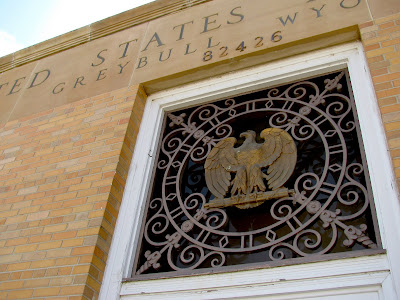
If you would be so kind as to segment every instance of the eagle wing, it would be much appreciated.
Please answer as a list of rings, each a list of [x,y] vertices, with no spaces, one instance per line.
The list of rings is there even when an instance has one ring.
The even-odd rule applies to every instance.
[[[262,146],[263,154],[263,160],[261,163],[262,166],[269,166],[266,177],[270,189],[274,190],[282,186],[287,181],[294,171],[297,159],[297,151],[296,146],[291,136],[284,130],[277,128],[267,128],[262,131],[260,135],[265,141]]]
[[[210,152],[205,162],[204,169],[205,167],[205,177],[207,186],[213,195],[219,198],[223,198],[227,192],[230,185],[231,175],[229,170],[238,163],[234,146],[237,140],[233,137],[229,137],[222,140],[215,145],[215,146]]]

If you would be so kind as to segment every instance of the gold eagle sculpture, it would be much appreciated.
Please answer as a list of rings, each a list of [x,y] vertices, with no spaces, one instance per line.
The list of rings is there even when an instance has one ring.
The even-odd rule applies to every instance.
[[[239,137],[244,137],[245,139],[242,145],[236,148],[237,139],[233,137],[226,138],[217,143],[210,152],[205,162],[205,177],[207,186],[215,198],[205,205],[206,208],[217,207],[235,206],[242,209],[254,207],[262,204],[265,200],[284,197],[288,196],[290,191],[282,185],[289,179],[293,172],[297,161],[297,151],[295,143],[290,135],[284,130],[277,128],[267,128],[261,131],[260,136],[265,141],[262,143],[256,143],[256,133],[251,130],[241,133]],[[263,179],[265,179],[270,190],[266,192],[266,186]],[[230,190],[230,198],[224,198]],[[268,167],[266,174],[261,170]],[[232,173],[236,174],[232,181]]]

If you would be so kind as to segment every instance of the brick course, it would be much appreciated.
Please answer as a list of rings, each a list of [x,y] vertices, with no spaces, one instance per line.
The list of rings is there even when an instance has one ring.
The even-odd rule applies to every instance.
[[[363,24],[359,26],[364,47],[376,93],[378,104],[380,108],[390,151],[396,175],[398,186],[400,182],[400,13],[382,18]]]
[[[125,184],[146,97],[142,89],[136,86],[126,88],[79,101],[1,125],[0,136],[0,299],[20,299],[57,297],[57,299],[94,299],[98,295],[114,228]]]

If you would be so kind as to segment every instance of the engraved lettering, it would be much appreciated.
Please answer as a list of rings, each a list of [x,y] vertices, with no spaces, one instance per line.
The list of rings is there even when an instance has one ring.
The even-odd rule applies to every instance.
[[[208,47],[206,48],[210,48],[218,46],[220,43],[219,41],[217,44],[212,45],[212,37],[210,37],[208,41]]]
[[[162,59],[164,51],[160,52],[159,61],[161,62],[165,61],[169,59],[172,51],[172,47],[170,50],[169,48],[169,52],[168,57],[163,59],[163,57]]]
[[[157,47],[164,45],[161,40],[157,33],[158,32],[155,32],[150,40],[142,52],[147,50],[148,47],[151,43],[156,42],[157,42]]]
[[[281,34],[280,36],[281,31],[277,31],[273,33],[271,37],[271,41],[273,42],[277,42],[281,41],[283,37],[282,36]]]
[[[340,4],[341,7],[347,9],[353,8],[357,6],[361,3],[361,0],[351,0],[352,2],[356,2],[355,4],[351,6],[352,5],[348,6],[344,4],[344,2],[348,2],[348,0],[342,0]]]
[[[178,37],[177,41],[180,40],[184,39],[183,36],[185,25],[189,24],[193,24],[195,22],[191,21],[189,22],[187,22],[173,27],[173,31],[176,28],[180,27],[180,31],[179,38]]]
[[[124,68],[128,65],[130,61],[126,62],[123,66],[121,64],[117,65],[120,67],[120,70],[118,74],[121,74],[122,73]]]
[[[139,60],[139,62],[137,68],[137,69],[141,68],[147,65],[147,58],[145,55],[143,58],[142,56]]]
[[[45,82],[49,77],[50,75],[50,70],[46,69],[35,73],[35,75],[29,87],[27,88],[30,88],[38,86]],[[46,73],[45,77],[38,83],[36,83],[37,77],[38,79],[39,74],[43,74],[41,73]]]
[[[54,87],[54,88],[52,92],[54,94],[58,94],[62,92],[64,90],[65,82],[63,82],[58,84]],[[63,85],[57,92],[56,89],[60,86]]]
[[[219,49],[224,51],[220,54],[220,57],[223,57],[228,55],[227,51],[228,49],[228,47],[226,46],[222,47]]]
[[[285,27],[289,20],[292,23],[290,24],[294,24],[298,12],[296,12],[293,18],[289,15],[287,16],[285,22],[282,17],[280,17],[278,18],[283,25],[283,27],[284,25]]]
[[[191,44],[189,42],[186,46],[186,50],[184,55],[191,54],[197,51],[197,49],[196,49],[193,51],[189,52],[189,49]]]
[[[106,74],[105,76],[104,71],[108,70],[107,69],[104,69],[100,70],[97,78],[96,81],[102,80],[107,77],[106,76]]]
[[[135,39],[121,44],[118,46],[121,47],[122,45],[126,45],[125,46],[122,56],[121,55],[120,59],[125,57],[127,56],[126,54],[129,46],[131,42],[137,42],[138,40],[139,39]]]
[[[215,26],[217,27],[209,28],[210,23],[211,24],[216,24],[217,20],[215,19],[211,21],[210,22],[210,17],[217,16],[218,16],[218,13],[204,17],[203,19],[205,19],[204,26],[204,30],[200,33],[203,33],[220,28],[221,25]]]
[[[236,49],[237,51],[242,52],[247,48],[244,43],[244,41],[242,41],[238,46]]]
[[[203,56],[203,61],[205,62],[211,60],[213,56],[212,53],[212,51],[206,51]]]
[[[4,86],[8,85],[9,83],[8,82],[0,85],[0,89]]]
[[[77,78],[75,84],[74,83],[74,87],[75,89],[78,83],[81,85],[86,85],[84,82],[83,84],[84,76],[81,76]]]
[[[244,15],[243,15],[239,13],[235,13],[235,10],[239,9],[242,7],[240,6],[233,8],[230,13],[230,15],[234,16],[235,17],[239,17],[239,20],[237,20],[233,22],[232,22],[228,20],[227,23],[228,24],[235,24],[240,22],[244,19]]]
[[[257,41],[258,39],[257,45],[256,43],[255,48],[260,47],[264,45],[262,41],[263,41],[263,37],[256,37],[255,40]]]
[[[320,9],[312,8],[311,9],[315,11],[317,14],[317,18],[321,17],[322,16],[321,13],[322,9],[325,7],[325,3]]]
[[[100,55],[103,52],[107,51],[107,49],[104,49],[102,50],[97,54],[97,58],[100,59],[100,62],[96,64],[92,63],[91,66],[93,67],[101,65],[103,62],[104,64],[105,58]]]
[[[21,84],[22,83],[18,81],[25,79],[27,77],[22,77],[18,79],[17,79],[14,84],[9,93],[7,94],[9,95],[14,94],[20,91],[21,89],[21,88],[15,91],[14,90],[14,89],[19,87]]]

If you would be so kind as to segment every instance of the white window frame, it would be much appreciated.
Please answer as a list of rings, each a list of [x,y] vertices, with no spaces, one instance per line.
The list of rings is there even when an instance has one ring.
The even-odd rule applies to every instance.
[[[400,299],[400,209],[396,183],[381,118],[368,68],[361,43],[354,42],[289,58],[259,66],[156,93],[150,96],[147,101],[127,182],[105,271],[99,299],[170,299],[209,299],[232,298],[295,299]],[[164,112],[170,111],[215,100],[250,91],[344,68],[348,68],[353,90],[370,176],[382,244],[387,253],[378,255],[343,259],[272,268],[164,279],[142,280],[122,283],[123,278],[130,277],[145,206],[145,201],[151,179],[157,145],[159,140]]]

